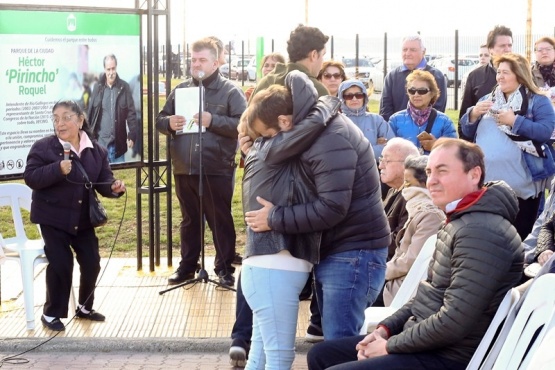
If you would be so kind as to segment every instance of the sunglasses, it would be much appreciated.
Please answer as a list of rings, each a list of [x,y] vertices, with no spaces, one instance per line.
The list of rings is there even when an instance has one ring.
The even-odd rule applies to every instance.
[[[343,94],[343,96],[344,100],[349,101],[354,99],[352,98],[355,98],[361,100],[365,98],[365,94],[361,92],[356,92],[358,93],[349,93]]]
[[[328,73],[323,73],[323,77],[326,79],[331,79],[333,77],[335,79],[340,79],[342,77],[340,73],[332,73],[334,74]]]
[[[427,88],[410,88],[406,91],[411,95],[415,95],[416,94],[421,95],[425,95],[429,93],[431,89]]]

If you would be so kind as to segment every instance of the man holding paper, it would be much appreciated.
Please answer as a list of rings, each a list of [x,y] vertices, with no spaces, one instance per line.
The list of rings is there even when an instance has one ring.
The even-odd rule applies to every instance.
[[[235,280],[233,274],[235,269],[232,265],[235,254],[235,245],[236,237],[231,210],[231,203],[233,192],[233,175],[236,165],[235,161],[237,146],[237,126],[242,113],[246,108],[246,100],[242,91],[228,80],[220,76],[218,68],[218,50],[215,42],[208,37],[192,43],[191,78],[180,84],[169,94],[165,105],[158,115],[156,121],[156,128],[160,133],[170,136],[170,147],[176,191],[183,219],[180,226],[181,250],[181,261],[177,271],[167,279],[170,285],[178,284],[195,277],[201,247],[199,193],[199,143],[198,124],[200,120],[203,130],[202,136],[203,204],[204,217],[213,233],[213,238],[216,252],[215,263],[215,270],[221,284],[233,287]],[[199,117],[199,80],[205,89],[202,110]],[[186,128],[193,121],[192,127]]]

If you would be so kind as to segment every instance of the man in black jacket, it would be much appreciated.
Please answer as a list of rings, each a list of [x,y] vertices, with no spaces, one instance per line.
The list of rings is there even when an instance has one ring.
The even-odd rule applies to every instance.
[[[479,99],[492,92],[492,89],[497,85],[496,76],[497,72],[493,65],[493,61],[496,56],[512,52],[512,31],[507,27],[499,25],[489,32],[486,45],[490,52],[491,58],[489,63],[475,69],[469,73],[465,87],[459,113],[459,119],[467,112],[468,108],[475,106]],[[461,125],[458,125],[458,134],[460,138],[472,141],[473,138],[468,138],[464,136],[461,130]]]
[[[117,60],[114,54],[106,55],[103,62],[105,74],[101,75],[98,83],[95,87],[89,105],[88,118],[93,134],[93,138],[97,139],[100,145],[108,149],[108,159],[110,163],[119,163],[124,162],[124,155],[128,148],[133,148],[137,141],[138,131],[137,115],[130,87],[127,82],[120,79],[117,73]]]
[[[233,176],[236,166],[235,158],[237,147],[237,126],[241,115],[247,106],[243,92],[231,82],[220,76],[218,68],[218,54],[217,47],[212,39],[204,38],[192,44],[191,73],[193,77],[180,84],[170,93],[164,107],[157,116],[156,125],[158,131],[171,137],[170,147],[176,191],[183,219],[180,226],[181,250],[181,261],[177,271],[167,279],[169,284],[178,284],[190,279],[194,278],[201,247],[200,232],[201,223],[199,185],[200,168],[199,133],[179,134],[190,119],[176,114],[175,89],[198,86],[201,78],[205,90],[204,111],[196,114],[192,118],[196,124],[200,121],[205,130],[202,134],[203,142],[202,156],[203,182],[203,213],[212,232],[216,252],[215,263],[215,270],[221,284],[233,287],[235,280],[233,274],[235,268],[231,265],[234,259],[236,235],[231,210],[231,203],[233,192]]]
[[[441,138],[434,145],[430,154],[426,170],[428,177],[427,186],[434,204],[446,212],[447,220],[438,233],[436,245],[427,279],[419,283],[416,295],[395,313],[381,321],[372,333],[318,344],[309,351],[307,359],[310,370],[326,369],[341,364],[337,369],[416,369],[437,370],[441,369],[462,370],[466,368],[506,293],[520,281],[523,262],[523,251],[520,239],[512,223],[518,211],[518,201],[512,189],[504,182],[491,182],[484,185],[485,169],[483,152],[477,145],[458,139]]]

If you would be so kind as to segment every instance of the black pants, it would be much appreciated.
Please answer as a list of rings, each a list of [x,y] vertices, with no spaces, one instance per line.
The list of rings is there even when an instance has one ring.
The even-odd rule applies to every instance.
[[[46,300],[43,311],[44,315],[65,319],[68,315],[68,306],[72,284],[73,269],[74,265],[72,247],[80,269],[80,284],[78,301],[80,305],[84,305],[86,310],[93,310],[95,285],[100,271],[100,260],[98,240],[93,228],[81,230],[74,236],[62,230],[46,225],[41,225],[42,236],[45,243],[45,254],[48,259],[49,263],[46,269]]]
[[[232,176],[224,176],[204,175],[203,180],[203,215],[200,214],[199,175],[175,175],[175,185],[177,197],[179,201],[182,215],[182,220],[180,225],[181,255],[180,270],[186,273],[195,272],[201,249],[201,235],[200,231],[201,221],[205,218],[212,232],[216,252],[215,263],[215,272],[233,273],[236,269],[231,265],[234,259],[236,236],[231,209],[231,204],[233,192]]]
[[[516,217],[514,224],[515,228],[523,241],[531,231],[535,222],[538,217],[538,210],[540,205],[541,197],[539,196],[535,198],[530,198],[526,199],[518,198],[519,206],[519,211]]]
[[[311,370],[329,369],[340,370],[381,370],[385,369],[390,370],[420,369],[425,370],[462,370],[466,369],[467,364],[457,362],[438,356],[431,351],[427,352],[400,354],[390,354],[357,362],[357,357],[356,344],[366,336],[361,335],[326,341],[314,345],[309,351],[307,355],[308,368]]]

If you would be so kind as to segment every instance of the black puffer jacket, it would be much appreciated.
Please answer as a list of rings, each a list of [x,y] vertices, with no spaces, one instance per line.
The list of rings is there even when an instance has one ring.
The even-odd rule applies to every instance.
[[[295,234],[316,231],[324,231],[320,251],[321,260],[331,254],[360,249],[374,249],[387,247],[390,242],[390,230],[382,204],[379,175],[371,146],[358,127],[344,115],[335,114],[328,126],[307,150],[302,153],[300,160],[304,170],[309,178],[313,179],[319,199],[312,202],[285,207],[279,206],[273,207],[268,218],[269,225],[273,230],[288,234]],[[268,154],[266,160],[269,164],[282,162],[289,154],[282,151]],[[314,99],[312,94],[293,93],[296,102]]]
[[[457,209],[448,215],[448,220],[438,233],[438,239],[427,279],[420,283],[415,297],[399,310],[381,323],[387,327],[392,335],[387,342],[387,353],[408,353],[432,351],[443,357],[462,363],[468,363],[479,344],[506,292],[518,283],[522,275],[523,263],[523,251],[520,238],[512,224],[518,211],[518,201],[513,191],[503,182],[491,182],[480,192],[472,193],[459,202]]]
[[[246,100],[243,92],[231,82],[220,76],[219,71],[215,72],[203,81],[205,90],[205,111],[211,113],[212,117],[211,124],[203,134],[203,174],[208,175],[232,175],[236,166],[235,159],[237,148],[237,126],[241,115],[246,108]],[[165,105],[156,118],[156,127],[159,132],[170,137],[170,152],[172,157],[173,171],[175,175],[199,175],[199,134],[188,134],[178,135],[170,128],[169,117],[175,114],[175,89],[191,87],[199,84],[196,80],[190,79],[177,86],[169,95]]]

